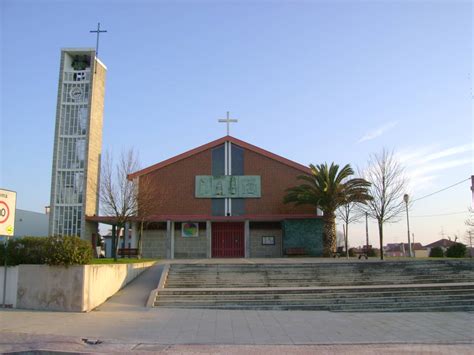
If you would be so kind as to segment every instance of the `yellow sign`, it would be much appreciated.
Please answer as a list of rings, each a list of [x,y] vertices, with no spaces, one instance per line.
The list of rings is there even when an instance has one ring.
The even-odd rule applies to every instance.
[[[7,235],[13,235],[14,231],[13,225],[12,227],[11,225],[6,228]]]

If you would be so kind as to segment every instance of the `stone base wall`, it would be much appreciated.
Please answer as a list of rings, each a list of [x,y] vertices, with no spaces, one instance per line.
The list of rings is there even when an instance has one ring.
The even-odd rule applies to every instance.
[[[207,253],[208,243],[206,235],[206,223],[199,223],[199,233],[198,237],[182,237],[181,223],[175,223],[174,244],[174,254],[175,258],[207,258]]]
[[[306,219],[302,220],[288,220],[281,222],[250,222],[249,229],[249,257],[254,258],[278,258],[286,255],[286,249],[291,248],[305,248],[307,255],[312,256],[322,256],[323,244],[322,238],[323,224],[322,220],[318,219]],[[182,237],[181,226],[181,222],[175,222],[174,233],[174,258],[206,258],[209,250],[211,241],[207,238],[206,223],[199,223],[199,233],[198,237]],[[154,229],[149,229],[144,231],[142,246],[142,255],[146,258],[167,258],[167,237],[166,224],[161,223]],[[274,245],[269,245],[263,243],[263,237],[274,237]]]
[[[145,258],[166,258],[166,229],[157,229],[155,230],[144,230],[142,240],[142,256]]]
[[[250,257],[256,257],[260,258],[265,257],[274,257],[274,258],[282,256],[282,230],[278,223],[250,223]],[[274,237],[275,245],[263,245],[263,237]]]

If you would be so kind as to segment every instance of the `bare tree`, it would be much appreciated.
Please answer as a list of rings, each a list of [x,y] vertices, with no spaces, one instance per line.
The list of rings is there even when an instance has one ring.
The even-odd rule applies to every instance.
[[[465,224],[466,225],[472,229],[474,229],[474,209],[472,208],[468,208],[469,213],[469,217],[466,219]]]
[[[142,249],[143,231],[153,213],[158,202],[158,195],[156,185],[150,177],[145,175],[146,176],[137,177],[135,182],[138,187],[137,196],[136,195],[138,207],[137,212],[137,219],[140,224],[138,240],[138,253],[141,257],[142,253]]]
[[[390,223],[398,221],[398,218],[405,209],[405,205],[403,196],[406,191],[406,180],[404,176],[404,170],[395,158],[393,153],[383,149],[380,154],[374,154],[370,156],[368,167],[364,173],[365,179],[371,183],[369,191],[373,199],[368,201],[366,207],[369,216],[377,220],[379,235],[381,260],[384,260],[383,249],[383,227],[385,223]]]
[[[349,258],[348,246],[349,224],[352,223],[357,222],[364,214],[360,207],[360,203],[349,202],[340,207],[336,212],[337,217],[344,223],[344,233],[343,233],[346,257]]]
[[[109,152],[106,152],[102,167],[100,189],[100,199],[102,211],[105,215],[114,217],[119,231],[113,237],[113,255],[115,261],[120,243],[120,229],[135,216],[138,214],[138,198],[137,200],[138,188],[137,181],[130,180],[126,177],[139,169],[139,163],[138,156],[133,149],[121,153],[118,163],[114,164],[113,158]]]
[[[469,208],[469,215],[468,219],[466,219],[465,223],[468,227],[468,231],[467,229],[464,240],[469,246],[469,255],[472,259],[473,255],[473,252],[472,247],[473,249],[474,229],[474,210],[473,208]]]

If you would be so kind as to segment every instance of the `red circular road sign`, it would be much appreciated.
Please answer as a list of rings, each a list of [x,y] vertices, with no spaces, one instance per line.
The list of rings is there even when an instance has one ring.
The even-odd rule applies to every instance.
[[[3,201],[0,201],[0,224],[5,222],[9,217],[9,213],[10,214],[8,205]]]

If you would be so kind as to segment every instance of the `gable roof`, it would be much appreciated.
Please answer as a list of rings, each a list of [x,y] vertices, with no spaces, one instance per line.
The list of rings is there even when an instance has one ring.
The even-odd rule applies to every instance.
[[[429,244],[424,247],[430,248],[437,247],[448,247],[453,245],[457,243],[448,239],[444,238]]]
[[[266,157],[301,171],[302,173],[311,174],[310,168],[301,164],[295,162],[263,149],[228,135],[210,142],[163,161],[128,175],[128,179],[131,180],[135,178],[165,167],[175,163],[207,150],[223,144],[227,141]]]

